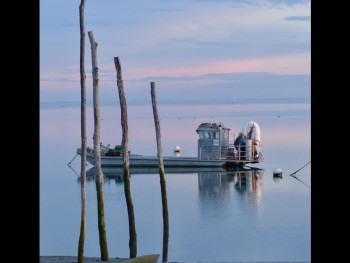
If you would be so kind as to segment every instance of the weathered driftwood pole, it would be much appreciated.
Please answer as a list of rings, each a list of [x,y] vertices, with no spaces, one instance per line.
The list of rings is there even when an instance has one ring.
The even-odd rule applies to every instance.
[[[99,81],[98,77],[97,54],[97,44],[94,39],[93,32],[89,31],[88,33],[91,45],[92,62],[93,80],[93,94],[94,116],[94,134],[93,138],[94,142],[94,151],[95,163],[94,163],[96,179],[97,198],[98,204],[98,220],[99,238],[101,254],[101,261],[109,261],[108,255],[108,251],[106,233],[105,226],[104,207],[103,184],[103,174],[101,169],[100,134],[100,121],[99,98]]]
[[[80,27],[80,71],[81,93],[81,139],[82,143],[81,166],[81,223],[79,240],[78,249],[78,263],[83,263],[84,249],[85,232],[86,226],[86,205],[87,207],[86,198],[86,90],[85,79],[86,79],[84,63],[85,51],[85,41],[84,18],[84,10],[85,0],[81,0],[81,3],[79,7]]]
[[[169,228],[164,228],[163,231],[163,247],[162,258],[162,262],[167,262],[168,258],[168,251],[169,235]]]
[[[129,164],[128,141],[128,129],[127,110],[125,97],[122,76],[122,71],[120,62],[118,57],[114,57],[114,61],[117,74],[117,84],[118,88],[121,111],[122,140],[123,156],[124,180],[124,190],[127,206],[129,222],[129,235],[130,237],[129,242],[130,254],[130,258],[136,257],[137,253],[137,238],[135,226],[134,212],[132,200],[131,196],[129,174]]]
[[[160,124],[158,114],[156,98],[155,82],[151,82],[151,93],[153,110],[155,125],[157,145],[157,153],[159,161],[159,172],[160,176],[161,194],[162,198],[163,216],[163,257],[162,262],[166,262],[167,260],[168,249],[169,231],[169,221],[168,212],[167,199],[166,184],[164,172],[163,156],[162,152],[161,137]]]

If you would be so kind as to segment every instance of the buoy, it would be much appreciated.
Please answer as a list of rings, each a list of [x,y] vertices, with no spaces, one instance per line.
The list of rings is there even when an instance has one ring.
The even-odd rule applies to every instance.
[[[275,168],[273,171],[274,178],[275,177],[283,178],[282,177],[282,169],[280,168]]]
[[[181,147],[177,146],[174,148],[174,152],[180,152],[180,148]]]

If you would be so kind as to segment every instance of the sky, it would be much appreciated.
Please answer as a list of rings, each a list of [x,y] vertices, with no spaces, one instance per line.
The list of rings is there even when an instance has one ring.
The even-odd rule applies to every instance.
[[[85,0],[85,28],[86,32],[85,53],[85,61],[87,100],[92,102],[92,74],[90,41],[87,32],[92,31],[97,44],[97,60],[99,71],[99,81],[100,101],[120,101],[116,83],[116,74],[113,58],[118,56],[121,62],[126,101],[151,101],[150,92],[150,81],[156,82],[157,100],[181,100],[299,98],[311,98],[311,2],[304,0],[133,0],[126,1],[115,0]],[[80,102],[80,41],[79,10],[80,0],[40,0],[40,102]]]

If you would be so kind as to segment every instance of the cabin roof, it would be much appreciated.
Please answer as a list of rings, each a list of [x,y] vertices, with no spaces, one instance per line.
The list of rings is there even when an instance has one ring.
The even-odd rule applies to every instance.
[[[196,130],[197,134],[200,131],[229,131],[230,129],[225,127],[224,124],[220,123],[219,124],[215,123],[201,123]]]

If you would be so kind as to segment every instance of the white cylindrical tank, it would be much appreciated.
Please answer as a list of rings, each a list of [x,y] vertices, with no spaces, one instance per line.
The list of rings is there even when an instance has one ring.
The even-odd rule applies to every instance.
[[[242,131],[243,135],[247,136],[248,132],[250,131],[252,127],[254,127],[251,139],[258,142],[258,145],[260,145],[261,140],[260,129],[259,125],[255,122],[251,120],[243,124],[242,129]]]
[[[248,160],[250,160],[252,157],[252,140],[247,140],[245,141],[246,145],[245,147],[246,147],[245,159]]]

